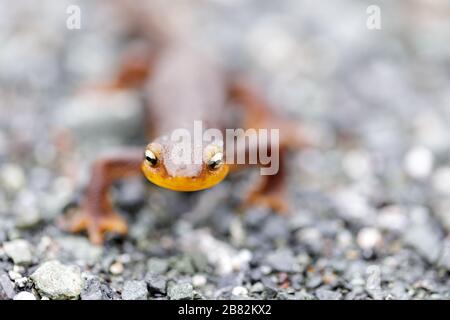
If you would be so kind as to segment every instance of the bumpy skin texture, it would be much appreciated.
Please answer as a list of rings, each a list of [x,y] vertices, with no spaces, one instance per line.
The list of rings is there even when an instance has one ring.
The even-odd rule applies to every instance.
[[[280,128],[280,161],[284,160],[286,152],[289,148],[296,148],[304,144],[295,125],[274,115],[260,95],[242,80],[230,80],[216,64],[184,43],[167,41],[158,51],[136,50],[125,60],[116,80],[107,88],[118,89],[133,87],[141,87],[147,98],[147,106],[150,120],[148,124],[150,144],[141,150],[125,150],[119,154],[99,159],[93,164],[91,178],[79,212],[63,220],[62,226],[73,233],[86,230],[92,243],[102,244],[106,232],[127,233],[127,224],[114,210],[109,195],[109,189],[114,182],[123,177],[144,173],[147,179],[160,186],[178,191],[194,191],[211,187],[223,180],[230,170],[235,170],[245,166],[230,166],[223,164],[219,169],[211,170],[205,163],[180,166],[172,162],[168,150],[178,147],[161,138],[180,128],[192,130],[194,121],[202,120],[204,128],[216,128],[222,130],[229,125],[226,121],[229,111],[227,102],[230,98],[238,105],[242,106],[243,115],[241,123],[234,125],[241,128]],[[246,205],[262,204],[281,212],[286,211],[288,206],[284,199],[284,183],[285,171],[284,164],[280,162],[280,171],[275,175],[261,177],[261,183],[247,196]],[[157,154],[159,162],[153,167],[144,157],[144,151],[150,149]],[[249,150],[257,146],[248,146]]]

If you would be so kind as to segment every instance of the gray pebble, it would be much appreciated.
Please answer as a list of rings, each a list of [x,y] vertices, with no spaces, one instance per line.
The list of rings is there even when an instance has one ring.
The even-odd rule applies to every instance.
[[[58,239],[56,241],[60,248],[60,256],[66,260],[73,262],[79,262],[83,264],[91,265],[96,263],[100,258],[104,249],[100,246],[96,246],[91,243],[86,237],[76,236],[67,236]]]
[[[285,272],[295,272],[299,271],[299,267],[295,258],[291,250],[284,248],[286,249],[281,249],[274,252],[269,253],[266,257],[265,261],[269,266],[278,271]]]
[[[447,239],[443,242],[442,247],[442,249],[439,256],[438,265],[448,271],[450,271],[450,240],[448,239]]]
[[[306,287],[311,289],[316,288],[321,284],[322,284],[322,278],[320,276],[314,275],[313,276],[309,276],[306,281]]]
[[[171,267],[175,270],[182,274],[186,274],[191,275],[195,273],[195,269],[192,260],[189,256],[184,256],[180,257],[176,257],[171,263]]]
[[[334,291],[322,288],[320,288],[316,290],[315,294],[319,300],[338,300],[342,299],[342,295],[340,292],[336,291]]]
[[[32,263],[32,255],[30,245],[26,240],[19,239],[5,242],[3,246],[6,254],[12,259],[15,264],[22,265],[26,265]]]
[[[151,294],[157,293],[164,294],[166,293],[166,287],[167,283],[166,278],[160,275],[155,274],[151,273],[147,273],[145,279],[148,285],[149,290]]]
[[[264,285],[260,282],[256,282],[258,283],[253,284],[250,289],[250,292],[253,293],[260,293],[264,291]]]
[[[6,273],[0,275],[0,297],[1,299],[3,295],[6,299],[12,299],[14,296],[15,295],[14,284]]]
[[[423,208],[414,208],[411,213],[413,220],[412,224],[406,231],[404,238],[405,243],[413,248],[430,263],[436,263],[440,255],[442,234],[430,220],[430,215],[427,209]]]
[[[51,299],[59,300],[66,299],[75,299],[80,296],[83,286],[83,281],[81,277],[80,269],[76,266],[62,264],[58,261],[54,260],[42,264],[31,276],[37,290],[43,295]]]
[[[169,285],[168,290],[168,295],[171,300],[189,300],[193,299],[194,295],[193,286],[189,283],[181,283],[179,284],[173,284]]]
[[[85,286],[82,291],[81,294],[81,299],[84,300],[102,300],[103,296],[101,288],[101,283],[99,279],[95,277],[94,278],[88,279],[85,284]]]
[[[20,292],[14,296],[13,300],[36,300],[36,298],[32,293],[24,291]]]
[[[130,281],[126,281],[123,288],[122,295],[122,299],[125,300],[146,300],[148,296],[147,282],[143,281],[132,280]]]
[[[166,272],[167,272],[169,265],[167,261],[167,260],[162,259],[158,258],[150,258],[147,262],[147,268],[149,273],[156,274],[163,274]]]
[[[270,215],[266,220],[261,230],[261,234],[271,240],[276,240],[278,241],[282,240],[286,240],[289,236],[289,230],[288,226],[287,221],[284,217],[280,217],[279,215]]]

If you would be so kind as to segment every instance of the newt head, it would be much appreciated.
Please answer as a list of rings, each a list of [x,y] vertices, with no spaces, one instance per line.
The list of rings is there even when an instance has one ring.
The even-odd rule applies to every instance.
[[[165,140],[151,143],[146,148],[144,154],[144,159],[141,166],[143,172],[146,178],[153,183],[159,186],[176,191],[196,191],[209,188],[221,182],[228,175],[229,167],[225,162],[223,148],[217,144],[209,144],[203,150],[199,150],[202,155],[202,159],[196,163],[192,151],[188,156],[188,161],[180,161],[178,156],[190,149],[186,149],[182,142],[173,143]]]

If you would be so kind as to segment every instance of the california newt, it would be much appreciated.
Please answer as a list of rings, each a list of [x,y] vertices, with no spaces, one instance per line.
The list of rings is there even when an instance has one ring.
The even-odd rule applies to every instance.
[[[147,97],[149,144],[141,150],[128,150],[114,156],[99,158],[93,163],[90,181],[81,204],[82,210],[69,218],[64,219],[63,226],[72,233],[86,230],[92,243],[102,243],[106,232],[127,233],[127,224],[115,211],[109,196],[109,189],[114,182],[123,177],[143,173],[148,180],[159,186],[176,191],[194,191],[209,188],[221,182],[229,172],[244,166],[228,164],[225,158],[225,149],[222,140],[204,144],[200,151],[203,157],[201,163],[178,163],[172,159],[174,155],[184,142],[175,142],[167,138],[175,129],[184,128],[192,132],[194,121],[201,120],[205,127],[223,130],[229,125],[226,115],[230,113],[230,101],[241,107],[243,115],[234,126],[241,128],[280,128],[279,153],[280,168],[276,174],[261,176],[261,182],[246,198],[246,204],[261,204],[266,205],[278,211],[286,211],[287,205],[283,197],[285,170],[284,160],[287,150],[300,147],[305,142],[299,133],[297,125],[276,115],[260,95],[244,81],[225,73],[223,69],[202,53],[194,49],[183,41],[172,37],[160,37],[157,42],[157,48],[144,46],[126,57],[117,78],[111,87],[116,89],[134,87],[139,87]],[[255,146],[249,145],[246,152]]]

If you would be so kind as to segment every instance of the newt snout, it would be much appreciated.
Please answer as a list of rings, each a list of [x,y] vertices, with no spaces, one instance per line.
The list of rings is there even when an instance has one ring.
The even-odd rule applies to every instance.
[[[223,148],[218,143],[208,144],[202,151],[201,146],[197,146],[197,150],[201,156],[196,162],[194,149],[185,142],[175,142],[161,141],[150,143],[147,147],[144,154],[144,159],[141,166],[142,171],[147,179],[158,186],[177,191],[196,191],[209,188],[221,182],[228,175],[229,167],[225,162]]]

